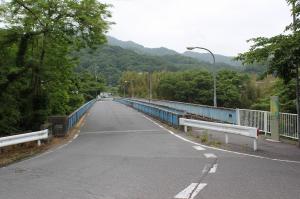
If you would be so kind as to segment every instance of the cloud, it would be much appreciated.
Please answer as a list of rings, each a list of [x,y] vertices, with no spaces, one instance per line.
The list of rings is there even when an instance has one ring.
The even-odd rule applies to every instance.
[[[250,47],[246,42],[247,39],[259,36],[270,36],[282,33],[286,25],[290,23],[291,19],[288,6],[284,0],[253,0],[249,1],[241,0],[228,0],[224,1],[218,0],[105,0],[101,1],[115,5],[111,8],[113,16],[113,20],[117,23],[111,28],[110,35],[123,40],[132,40],[148,47],[157,47],[164,46],[176,50],[180,52],[184,51],[186,46],[191,45],[203,46],[211,49],[216,53],[228,55],[235,55],[246,50]]]

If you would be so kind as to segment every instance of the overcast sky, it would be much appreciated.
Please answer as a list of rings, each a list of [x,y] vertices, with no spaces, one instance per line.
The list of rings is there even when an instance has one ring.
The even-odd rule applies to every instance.
[[[289,9],[285,0],[100,0],[101,2],[113,4],[111,9],[113,16],[112,20],[117,24],[112,26],[109,35],[125,41],[131,40],[147,47],[166,47],[180,52],[184,52],[186,46],[200,46],[208,48],[218,54],[228,55],[233,56],[248,49],[247,39],[260,36],[272,36],[283,32],[286,25],[292,21],[290,14]]]

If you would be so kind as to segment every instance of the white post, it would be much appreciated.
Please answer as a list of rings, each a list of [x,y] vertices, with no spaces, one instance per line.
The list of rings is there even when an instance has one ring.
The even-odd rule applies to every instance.
[[[184,132],[187,133],[188,131],[187,130],[187,126],[185,124],[184,128]]]
[[[38,140],[37,143],[38,146],[42,145],[41,144],[41,140]]]
[[[253,147],[254,151],[257,151],[257,139],[253,139]]]
[[[228,144],[229,142],[229,138],[227,133],[225,133],[225,143]]]
[[[267,135],[268,127],[268,114],[267,116],[268,112],[266,110],[264,113],[264,127],[265,137]]]
[[[236,121],[237,125],[238,125],[242,124],[240,122],[240,111],[237,107],[236,112]]]

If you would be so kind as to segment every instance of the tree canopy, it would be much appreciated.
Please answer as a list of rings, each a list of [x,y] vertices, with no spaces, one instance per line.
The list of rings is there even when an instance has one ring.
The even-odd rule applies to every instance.
[[[87,93],[91,92],[84,89],[82,83],[91,79],[90,75],[82,75],[74,72],[74,67],[76,64],[76,59],[71,56],[71,52],[86,47],[93,47],[104,43],[106,39],[105,35],[111,23],[108,20],[110,16],[107,5],[94,0],[11,0],[9,1],[2,1],[0,5],[0,22],[5,25],[0,30],[0,92],[0,133],[5,134],[22,130],[36,130],[46,119],[49,114],[66,114],[73,110],[83,103],[83,101],[90,98]],[[96,81],[95,82],[94,88],[102,88],[103,80]]]
[[[276,76],[283,78],[284,82],[287,83],[292,79],[296,77],[296,67],[299,67],[300,59],[300,31],[299,33],[300,25],[300,0],[287,0],[287,3],[293,6],[291,12],[294,17],[294,22],[286,27],[286,31],[284,33],[270,38],[262,37],[254,38],[247,41],[253,43],[249,51],[241,54],[236,59],[241,60],[245,63],[250,63],[263,62],[269,64],[268,72]]]

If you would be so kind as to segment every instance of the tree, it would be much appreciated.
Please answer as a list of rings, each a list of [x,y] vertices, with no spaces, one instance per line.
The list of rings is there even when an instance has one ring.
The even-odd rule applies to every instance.
[[[239,54],[240,55],[236,58],[244,63],[252,64],[254,63],[261,62],[265,63],[269,65],[268,72],[273,74],[276,76],[283,78],[284,82],[287,83],[292,79],[297,76],[297,68],[300,61],[300,45],[299,47],[300,39],[300,18],[299,20],[300,12],[300,0],[287,0],[287,4],[294,5],[292,11],[294,18],[294,22],[287,26],[285,34],[281,34],[270,38],[261,37],[255,38],[248,40],[248,42],[253,42],[253,44],[248,52]]]
[[[9,1],[3,1],[0,5],[0,21],[6,26],[0,29],[0,38],[1,52],[0,71],[1,75],[0,84],[0,104],[4,103],[5,99],[12,98],[6,103],[7,107],[0,108],[0,132],[5,131],[9,128],[1,125],[5,119],[6,108],[11,107],[13,115],[17,116],[14,120],[11,116],[9,126],[14,126],[18,128],[10,128],[9,132],[16,131],[19,129],[29,129],[34,130],[39,128],[40,124],[44,122],[47,116],[52,113],[59,114],[67,113],[74,108],[69,106],[75,102],[82,102],[79,96],[72,93],[75,82],[74,77],[75,73],[73,68],[76,62],[70,53],[77,49],[99,45],[105,42],[105,34],[110,24],[107,20],[110,16],[107,5],[94,0],[13,0]]]

